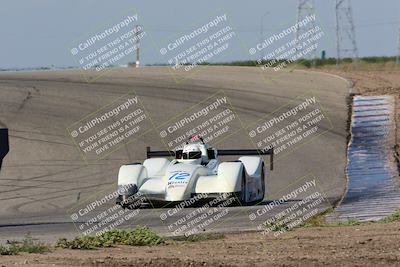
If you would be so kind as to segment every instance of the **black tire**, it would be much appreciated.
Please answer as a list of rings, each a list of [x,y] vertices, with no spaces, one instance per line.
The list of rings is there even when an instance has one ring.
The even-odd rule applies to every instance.
[[[262,164],[261,177],[262,192],[262,196],[261,201],[263,201],[265,197],[265,178],[264,163]]]
[[[243,206],[249,205],[248,204],[248,202],[246,200],[246,182],[245,168],[243,165],[242,172],[241,189],[239,197],[239,204]]]

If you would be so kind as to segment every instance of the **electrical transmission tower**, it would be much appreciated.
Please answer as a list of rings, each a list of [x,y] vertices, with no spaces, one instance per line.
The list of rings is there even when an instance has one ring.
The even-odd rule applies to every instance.
[[[315,9],[314,0],[298,0],[297,19],[297,24],[296,35],[295,37],[297,42],[300,42],[299,38],[302,34],[307,32],[312,33],[306,38],[311,42],[308,47],[314,46],[316,43],[316,39],[314,38],[315,34],[314,29],[315,31],[315,19],[307,23],[301,27],[299,25],[300,22],[308,18],[315,16]],[[306,54],[303,54],[303,58],[313,60],[313,65],[315,64],[314,59],[316,58],[316,54],[317,50],[313,49]],[[305,49],[300,49],[303,50]]]
[[[355,33],[355,29],[351,5],[351,0],[336,0],[335,11],[336,9],[336,38],[337,60],[337,65],[339,65],[341,60],[346,57],[351,57],[354,63],[358,58],[358,52]]]

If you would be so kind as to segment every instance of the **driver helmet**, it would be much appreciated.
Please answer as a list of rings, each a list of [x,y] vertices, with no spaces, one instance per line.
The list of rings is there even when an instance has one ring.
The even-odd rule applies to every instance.
[[[202,162],[202,151],[199,144],[186,144],[183,149],[182,154],[182,162],[194,164],[199,164],[199,166]]]

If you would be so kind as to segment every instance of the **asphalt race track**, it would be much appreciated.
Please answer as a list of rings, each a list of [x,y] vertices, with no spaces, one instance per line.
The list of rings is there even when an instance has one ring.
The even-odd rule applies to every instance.
[[[295,181],[304,176],[311,176],[317,178],[319,186],[332,205],[341,199],[346,187],[345,169],[348,109],[346,103],[348,88],[345,80],[324,73],[293,71],[266,72],[254,67],[202,67],[182,81],[176,81],[173,71],[166,67],[151,67],[138,69],[125,68],[112,70],[90,83],[86,82],[80,71],[0,72],[0,126],[10,128],[10,152],[4,160],[0,176],[0,241],[21,237],[28,232],[42,239],[52,240],[61,236],[72,236],[79,233],[71,219],[69,210],[86,199],[115,189],[118,169],[121,164],[142,161],[145,157],[145,147],[149,145],[154,148],[164,149],[157,132],[150,132],[101,160],[86,165],[67,133],[66,128],[86,115],[110,103],[118,97],[134,90],[151,117],[154,125],[159,125],[217,92],[221,90],[225,93],[244,125],[250,125],[270,113],[285,105],[294,106],[299,102],[296,98],[309,92],[316,97],[332,125],[320,125],[326,131],[321,135],[275,161],[274,172],[267,172],[266,180],[267,194],[265,202],[257,206],[231,207],[229,214],[209,228],[214,231],[238,231],[255,229],[258,221],[249,221],[249,214],[256,211]],[[136,219],[129,221],[128,225],[146,225],[159,232],[170,234],[167,227],[168,220],[162,221],[159,216],[168,209],[141,209]],[[245,131],[240,131],[223,140],[220,148],[248,148],[252,145]],[[195,207],[182,210],[179,216],[190,213]],[[84,74],[94,78],[97,73],[93,71]],[[267,215],[280,211],[282,206]]]

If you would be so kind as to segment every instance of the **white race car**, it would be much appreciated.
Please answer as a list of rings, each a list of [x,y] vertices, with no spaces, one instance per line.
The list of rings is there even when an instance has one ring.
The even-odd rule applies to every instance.
[[[151,151],[147,147],[147,158],[144,162],[124,165],[120,167],[118,177],[118,195],[116,203],[127,209],[132,205],[132,201],[138,193],[149,201],[175,202],[188,200],[200,194],[212,198],[224,195],[234,195],[240,204],[244,205],[264,199],[265,192],[264,161],[260,155],[270,155],[271,171],[273,167],[273,148],[267,151],[255,150],[220,150],[209,148],[202,138],[197,137],[198,142],[187,142],[183,150],[171,151]],[[242,155],[237,161],[219,162],[218,156],[227,156]],[[175,160],[169,160],[173,155]]]

